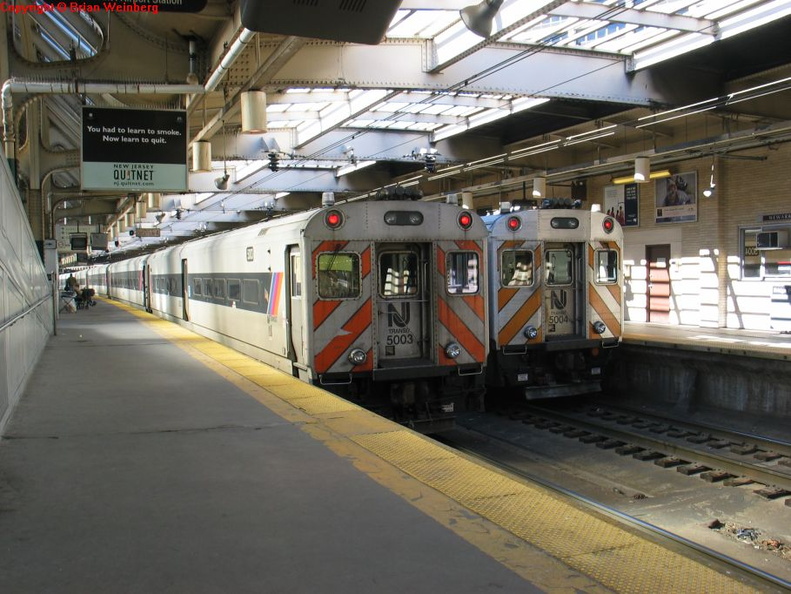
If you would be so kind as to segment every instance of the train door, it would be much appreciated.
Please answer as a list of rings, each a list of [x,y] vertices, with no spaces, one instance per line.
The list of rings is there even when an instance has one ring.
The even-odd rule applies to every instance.
[[[581,335],[582,328],[581,319],[582,296],[581,271],[581,245],[569,243],[546,243],[544,253],[545,290],[544,295],[544,334],[547,339],[564,338]]]
[[[431,360],[431,322],[429,293],[431,289],[429,253],[429,244],[384,243],[378,245],[377,272],[377,325],[378,338],[377,356],[379,365],[385,367],[399,360],[410,359]]]
[[[182,259],[181,264],[181,275],[182,297],[182,301],[183,305],[182,310],[182,316],[184,321],[189,321],[189,287],[188,270],[187,259]]]
[[[648,267],[647,302],[646,321],[660,323],[669,323],[670,315],[670,278],[669,273],[670,245],[665,244],[661,245],[646,245],[646,259]]]
[[[303,345],[303,328],[304,324],[301,320],[302,310],[302,265],[300,249],[295,244],[286,248],[286,272],[288,280],[287,287],[286,309],[287,333],[287,356],[293,362],[302,362],[304,350]]]
[[[152,310],[151,306],[150,287],[150,267],[144,262],[142,273],[142,285],[143,301],[144,309],[150,313]]]

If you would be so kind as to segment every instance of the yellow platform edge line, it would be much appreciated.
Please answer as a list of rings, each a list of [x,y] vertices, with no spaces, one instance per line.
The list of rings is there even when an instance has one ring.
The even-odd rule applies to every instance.
[[[285,419],[292,422],[360,470],[519,575],[549,592],[616,592],[646,594],[661,592],[716,592],[740,594],[754,591],[735,579],[642,538],[600,515],[578,508],[568,500],[541,487],[524,483],[355,405],[184,328],[112,299],[112,304],[135,315],[154,330]],[[418,480],[415,485],[394,469]],[[473,511],[481,519],[472,518],[465,510]],[[462,507],[448,506],[448,499]]]

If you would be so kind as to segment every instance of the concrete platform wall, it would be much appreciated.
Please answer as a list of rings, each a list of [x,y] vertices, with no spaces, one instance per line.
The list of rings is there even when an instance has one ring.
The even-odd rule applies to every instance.
[[[791,362],[745,355],[700,352],[651,346],[622,345],[612,361],[604,388],[608,394],[629,405],[638,407],[643,404],[665,407],[684,412],[696,412],[702,409],[715,409],[757,415],[769,415],[778,420],[783,418],[791,420]]]

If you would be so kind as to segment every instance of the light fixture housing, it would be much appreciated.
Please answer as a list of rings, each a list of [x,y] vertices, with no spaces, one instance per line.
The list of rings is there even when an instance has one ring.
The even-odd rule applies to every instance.
[[[209,141],[197,141],[193,143],[192,150],[192,171],[197,172],[206,172],[211,171],[211,145]]]
[[[214,182],[215,185],[218,190],[227,190],[230,176],[226,171],[222,176],[215,179]]]
[[[650,179],[650,159],[647,157],[637,157],[635,160],[634,181],[637,183],[648,183]]]
[[[267,115],[266,110],[267,104],[265,91],[252,90],[241,93],[240,103],[242,124],[241,131],[244,133],[263,133],[267,131]]]
[[[472,32],[482,37],[490,37],[494,19],[504,0],[484,0],[478,4],[471,5],[460,10],[460,16],[465,26]]]
[[[542,176],[534,177],[533,184],[532,196],[535,198],[542,198],[546,196],[546,177]]]

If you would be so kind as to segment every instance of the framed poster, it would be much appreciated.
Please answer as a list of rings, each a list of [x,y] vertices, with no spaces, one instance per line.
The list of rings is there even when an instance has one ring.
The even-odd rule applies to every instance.
[[[692,222],[697,221],[697,172],[689,172],[673,175],[667,178],[656,180],[655,187],[656,223]]]
[[[616,219],[622,226],[626,227],[639,225],[639,199],[638,184],[612,185],[604,187],[604,211],[609,215]]]

